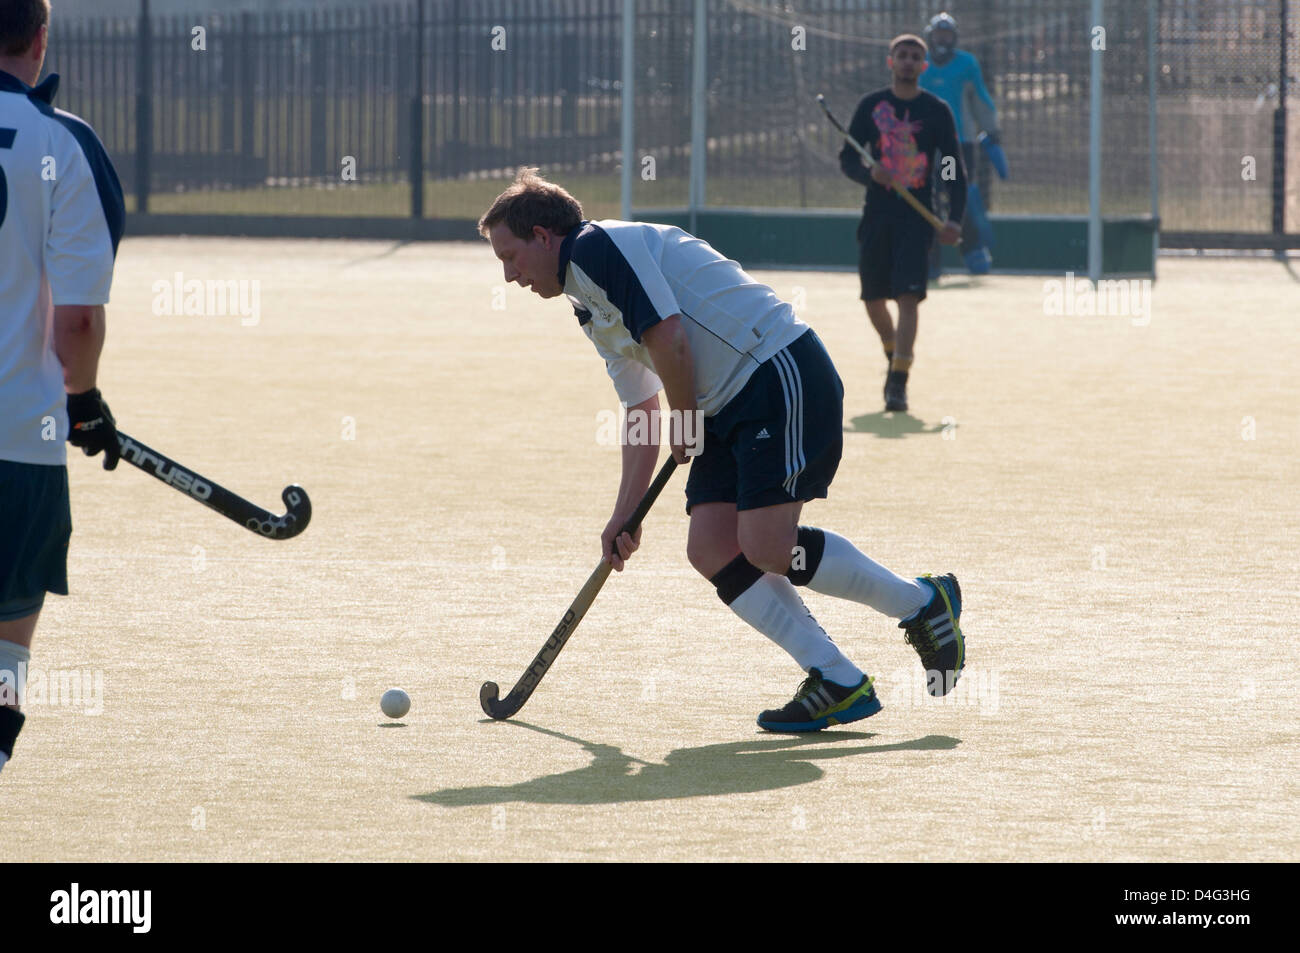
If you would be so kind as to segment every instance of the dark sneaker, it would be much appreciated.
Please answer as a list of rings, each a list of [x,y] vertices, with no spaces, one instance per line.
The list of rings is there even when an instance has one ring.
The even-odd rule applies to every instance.
[[[821,730],[831,725],[844,724],[865,718],[881,710],[881,704],[873,689],[872,680],[866,676],[855,686],[844,686],[825,680],[819,669],[813,668],[796,693],[794,699],[781,709],[763,711],[758,718],[757,724],[767,731],[786,732],[807,732]]]
[[[912,618],[899,623],[899,627],[905,630],[905,639],[918,653],[927,673],[927,691],[933,696],[944,696],[951,690],[959,677],[965,661],[964,638],[959,626],[961,607],[961,594],[957,579],[951,574],[935,577],[928,574],[916,580],[932,589],[934,593],[929,603]]]
[[[908,409],[906,393],[906,385],[909,373],[905,371],[889,370],[884,389],[885,411],[904,412]]]
[[[15,741],[25,721],[25,715],[13,707],[0,707],[0,752],[6,761],[12,757]],[[12,688],[11,682],[4,687]]]

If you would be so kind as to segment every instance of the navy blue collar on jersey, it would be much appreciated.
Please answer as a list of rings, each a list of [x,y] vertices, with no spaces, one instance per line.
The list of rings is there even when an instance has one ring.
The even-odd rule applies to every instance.
[[[0,69],[0,92],[12,92],[21,93],[51,106],[60,82],[59,74],[51,74],[43,81],[34,87],[30,87],[20,79]]]
[[[571,256],[573,243],[580,232],[588,225],[588,221],[583,220],[563,238],[560,249],[557,277],[562,289],[566,281],[566,273]]]

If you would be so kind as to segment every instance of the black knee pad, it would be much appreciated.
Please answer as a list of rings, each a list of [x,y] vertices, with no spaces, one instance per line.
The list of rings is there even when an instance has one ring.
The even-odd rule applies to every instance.
[[[822,559],[825,546],[825,536],[823,531],[815,527],[799,526],[797,536],[797,551],[792,556],[791,568],[785,574],[795,586],[807,586],[811,581]]]
[[[763,575],[762,571],[749,562],[742,552],[709,580],[715,587],[720,598],[727,606],[746,591]]]

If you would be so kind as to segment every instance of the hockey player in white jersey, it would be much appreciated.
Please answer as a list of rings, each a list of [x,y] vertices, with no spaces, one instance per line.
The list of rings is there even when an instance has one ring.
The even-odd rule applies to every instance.
[[[602,356],[629,418],[660,411],[659,392],[664,390],[673,420],[703,418],[703,445],[687,448],[688,427],[673,427],[669,444],[680,465],[692,461],[686,488],[689,560],[738,616],[788,652],[807,675],[788,705],[760,713],[757,724],[769,731],[812,731],[869,717],[882,707],[869,679],[841,650],[808,612],[795,586],[855,601],[897,620],[927,670],[931,695],[950,691],[964,664],[960,590],[952,574],[906,579],[875,563],[841,535],[799,523],[804,503],[826,497],[842,453],[842,383],[821,341],[774,292],[701,240],[672,226],[616,221],[585,221],[577,199],[525,168],[478,222],[503,265],[505,278],[545,298],[568,295],[581,328]],[[619,493],[600,542],[605,558],[620,572],[640,541],[618,531],[649,484],[660,451],[656,439],[638,445],[625,441]]]
[[[91,455],[103,452],[105,469],[114,469],[119,458],[115,422],[96,385],[115,255],[125,216],[121,188],[109,158],[94,131],[83,120],[53,107],[57,74],[38,84],[47,46],[49,0],[0,0],[0,651],[0,769],[10,759],[25,717],[20,709],[33,635],[46,593],[67,594],[66,558],[71,526],[64,442],[69,441]]]

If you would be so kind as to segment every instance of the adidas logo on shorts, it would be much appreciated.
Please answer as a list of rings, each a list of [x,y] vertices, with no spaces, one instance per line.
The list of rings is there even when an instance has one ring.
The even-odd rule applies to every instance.
[[[765,427],[756,435],[755,439],[769,439],[770,435]]]

